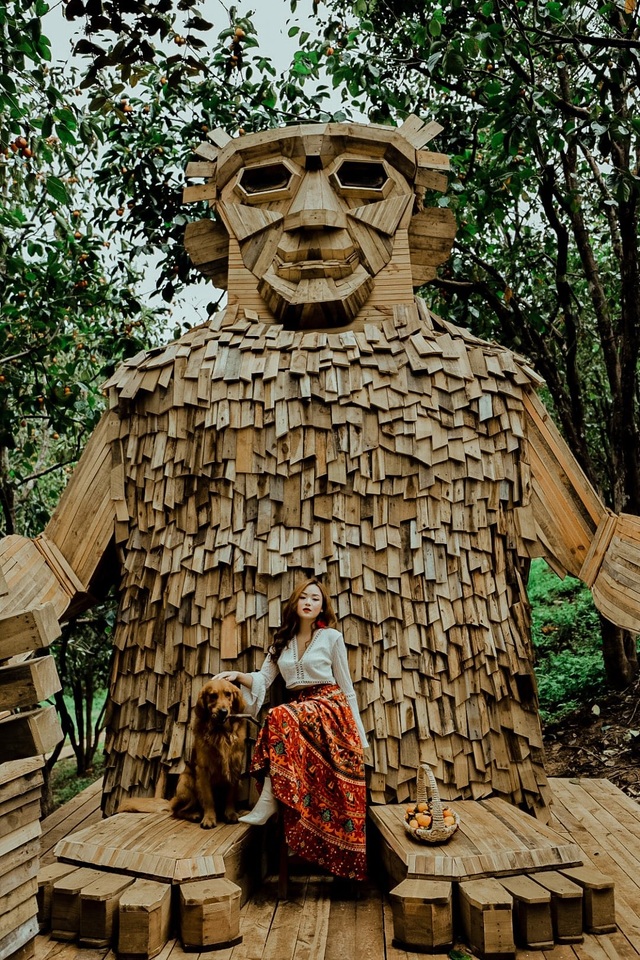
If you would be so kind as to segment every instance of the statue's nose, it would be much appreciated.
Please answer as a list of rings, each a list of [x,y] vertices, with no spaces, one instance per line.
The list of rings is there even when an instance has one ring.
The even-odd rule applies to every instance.
[[[318,229],[319,227],[340,228],[346,227],[346,215],[339,202],[323,170],[310,170],[305,173],[301,184],[290,208],[284,219],[284,229],[291,231],[301,229]]]

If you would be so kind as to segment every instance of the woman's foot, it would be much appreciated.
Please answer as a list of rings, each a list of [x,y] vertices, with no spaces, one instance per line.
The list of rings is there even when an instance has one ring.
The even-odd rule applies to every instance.
[[[255,825],[264,825],[277,811],[277,802],[273,793],[271,779],[270,777],[266,777],[264,783],[263,789],[259,798],[253,809],[248,813],[238,818],[240,822]]]

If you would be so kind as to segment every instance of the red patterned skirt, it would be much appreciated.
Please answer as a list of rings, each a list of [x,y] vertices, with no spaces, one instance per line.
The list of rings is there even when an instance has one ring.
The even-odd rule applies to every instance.
[[[259,777],[270,775],[275,796],[283,806],[284,831],[287,844],[296,854],[327,869],[336,876],[357,879],[366,879],[366,848],[365,844],[366,792],[363,749],[351,710],[340,688],[334,684],[322,684],[294,692],[295,701],[270,709],[256,743],[251,769]]]

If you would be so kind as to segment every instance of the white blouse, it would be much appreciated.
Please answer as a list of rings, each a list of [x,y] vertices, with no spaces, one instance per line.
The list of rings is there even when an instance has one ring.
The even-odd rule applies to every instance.
[[[296,637],[284,649],[276,662],[269,653],[260,670],[247,674],[252,677],[252,687],[243,689],[247,710],[256,717],[268,691],[279,671],[284,679],[287,688],[292,690],[317,684],[337,684],[344,694],[353,715],[363,748],[369,745],[360,716],[355,692],[349,671],[346,648],[342,634],[338,631],[330,628],[323,628],[316,631],[308,645],[299,659]]]

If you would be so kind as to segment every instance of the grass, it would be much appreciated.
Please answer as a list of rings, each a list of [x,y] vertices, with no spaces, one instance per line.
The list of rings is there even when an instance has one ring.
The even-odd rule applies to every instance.
[[[545,722],[557,722],[573,711],[590,698],[600,695],[606,687],[599,618],[588,588],[574,577],[566,577],[563,581],[541,560],[533,560],[531,567],[528,590],[532,613],[532,639],[536,654],[535,670],[538,684],[541,716]]]
[[[85,776],[79,777],[77,773],[77,766],[75,757],[59,760],[55,765],[51,775],[51,791],[53,804],[51,812],[71,800],[75,796],[102,776],[104,769],[104,758],[100,749],[96,753],[94,764]]]

